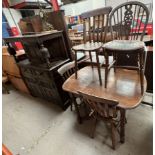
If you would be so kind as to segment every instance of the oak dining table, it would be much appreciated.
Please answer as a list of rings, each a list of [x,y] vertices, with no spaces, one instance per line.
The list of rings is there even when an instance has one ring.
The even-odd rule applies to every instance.
[[[118,69],[114,72],[113,68],[109,71],[108,78],[107,88],[104,87],[104,79],[105,69],[101,67],[101,72],[103,85],[100,85],[100,83],[98,77],[98,72],[96,67],[87,66],[77,71],[78,72],[78,76],[76,80],[75,75],[76,74],[74,74],[67,79],[64,83],[62,87],[65,91],[78,95],[78,91],[91,95],[106,99],[118,101],[119,102],[118,107],[120,111],[120,140],[123,144],[125,140],[125,127],[126,117],[125,115],[127,110],[136,108],[141,102],[143,98],[146,91],[147,83],[145,77],[144,78],[144,89],[143,94],[141,93],[140,80],[139,76],[138,71],[134,70]],[[77,113],[78,120],[81,121],[82,117],[81,116],[77,105],[75,105],[75,106]]]

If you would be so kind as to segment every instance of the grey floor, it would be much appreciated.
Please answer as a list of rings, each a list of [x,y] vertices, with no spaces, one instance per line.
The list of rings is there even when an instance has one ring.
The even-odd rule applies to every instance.
[[[9,94],[3,94],[2,105],[2,141],[13,153],[13,155],[152,155],[153,150],[153,111],[152,107],[145,105],[141,105],[135,109],[127,111],[127,120],[128,122],[126,126],[126,140],[125,144],[120,144],[117,137],[117,145],[115,151],[110,148],[111,142],[110,135],[108,131],[108,127],[103,123],[99,123],[96,130],[96,134],[94,139],[89,138],[92,121],[86,121],[81,125],[77,123],[75,111],[71,112],[69,107],[66,111],[62,111],[60,108],[53,104],[40,99],[32,97],[26,94],[24,94],[16,90],[11,90]]]

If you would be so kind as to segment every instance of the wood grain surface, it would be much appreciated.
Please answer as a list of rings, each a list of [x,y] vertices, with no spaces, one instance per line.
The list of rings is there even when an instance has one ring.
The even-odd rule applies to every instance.
[[[97,69],[96,67],[92,68],[90,67],[92,66],[88,66],[78,71],[78,76],[76,80],[75,78],[75,74],[74,74],[69,78],[67,79],[63,85],[63,89],[66,91],[77,94],[78,91],[88,94],[107,99],[112,100],[114,100],[119,102],[118,107],[125,109],[131,109],[137,107],[141,102],[143,98],[144,94],[145,93],[141,94],[140,79],[138,72],[134,70],[117,69],[115,73],[112,68],[109,72],[108,79],[107,88],[104,87],[104,73],[105,69],[101,69],[101,73],[103,85],[101,86],[99,82]],[[146,90],[147,83],[145,77],[144,79],[144,93]]]

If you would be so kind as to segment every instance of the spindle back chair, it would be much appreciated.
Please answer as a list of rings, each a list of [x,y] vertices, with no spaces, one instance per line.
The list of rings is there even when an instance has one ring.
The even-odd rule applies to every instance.
[[[63,65],[63,66],[58,69],[58,73],[61,75],[64,80],[67,80],[71,75],[75,73],[75,65],[74,61],[67,63]]]
[[[103,7],[105,8],[101,8],[86,12],[81,14],[81,16],[80,16],[83,22],[83,35],[84,43],[88,42],[87,41],[91,42],[93,40],[95,42],[105,42],[106,38],[107,30],[108,32],[108,27],[109,15],[112,9],[112,7]]]
[[[116,36],[117,40],[138,40],[142,41],[144,36],[146,32],[146,28],[148,21],[149,17],[149,13],[148,9],[146,5],[140,2],[135,1],[132,1],[121,4],[114,9],[113,9],[110,15],[109,22],[109,24],[111,28],[111,32],[113,33],[113,31],[116,32]]]
[[[64,81],[66,81],[71,75],[75,73],[75,62],[73,61],[68,63],[67,63],[63,65],[63,66],[58,69],[58,73],[60,74]],[[71,108],[71,112],[72,110],[72,102],[76,102],[75,96],[74,95],[70,93],[69,96],[70,94],[71,101],[70,99]]]
[[[149,16],[149,12],[147,7],[143,3],[135,1],[131,1],[122,4],[113,9],[110,15],[109,22],[112,38],[113,36],[113,32],[117,33],[116,34],[116,38],[112,41],[104,44],[104,49],[109,52],[113,52],[114,54],[114,58],[115,62],[114,67],[120,68],[133,69],[139,70],[141,83],[141,91],[143,94],[144,88],[144,84],[143,86],[144,80],[144,72],[147,53],[144,42],[142,41],[144,36],[146,32],[146,27],[148,22]],[[121,61],[124,61],[124,64],[120,64]]]
[[[100,119],[109,123],[110,123],[111,127],[112,143],[113,149],[115,149],[115,132],[116,130],[115,125],[117,116],[118,108],[117,110],[118,101],[111,100],[107,99],[100,98],[96,96],[94,96],[87,94],[84,93],[79,91],[78,94],[79,92],[79,94],[82,98],[84,103],[88,105],[90,108],[91,110],[92,108],[93,116],[94,116],[96,121],[95,120],[95,125],[93,129],[92,136],[93,139],[94,135],[94,134],[96,126],[96,122],[99,118]]]
[[[102,46],[106,41],[106,38],[108,30],[109,15],[112,9],[112,7],[105,7],[101,8],[86,12],[81,14],[81,19],[83,22],[83,34],[84,44],[79,45],[72,48],[75,52],[75,69],[77,65],[77,54],[79,51],[88,52],[89,60],[83,60],[87,63],[85,64],[90,64],[92,67],[92,69],[94,65],[97,66],[98,70],[99,78],[100,85],[102,85],[102,81],[101,74],[100,70],[101,66],[104,66],[108,64],[108,68],[109,67],[109,63],[107,63],[108,59],[107,55],[105,54],[104,53]],[[105,88],[106,86],[106,82],[107,78],[105,78]],[[77,79],[77,70],[75,73],[76,76],[75,76]],[[104,56],[100,57],[101,52]],[[107,69],[106,72],[108,71]]]

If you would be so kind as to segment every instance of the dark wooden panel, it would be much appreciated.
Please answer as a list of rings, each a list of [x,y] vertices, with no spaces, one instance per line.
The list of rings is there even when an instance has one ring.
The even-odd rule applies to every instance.
[[[132,53],[133,54],[128,54],[118,53],[117,56],[117,65],[120,66],[137,66],[137,55]]]
[[[57,70],[62,64],[58,65],[56,68],[52,69],[50,68],[45,70],[45,69],[38,67],[33,67],[33,65],[28,61],[22,61],[18,64],[20,67],[21,73],[32,95],[38,97],[45,99],[59,105],[64,109],[69,106],[65,104],[67,103],[68,104],[69,97],[68,93],[62,90],[63,79],[62,78],[57,72]]]
[[[146,49],[148,49],[146,64],[145,73],[145,74],[147,82],[147,92],[153,93],[153,47],[150,47]]]
[[[62,31],[54,31],[46,33],[47,32],[33,35],[28,35],[15,37],[5,38],[6,43],[8,44],[9,48],[11,48],[10,43],[15,42],[20,40],[23,44],[24,46],[24,50],[26,51],[28,59],[18,62],[22,76],[29,89],[31,94],[34,96],[42,98],[58,105],[64,109],[66,109],[69,105],[69,97],[68,93],[63,91],[62,89],[63,79],[59,76],[57,72],[58,68],[62,66],[65,63],[69,61],[69,50],[67,49],[70,49],[67,42],[64,38],[65,37],[64,32],[66,33],[65,28],[65,26],[61,12],[58,12],[58,15],[60,15],[60,19],[54,15],[55,22],[58,21],[58,25],[56,25],[55,24],[55,29],[60,30],[64,30]],[[13,52],[15,58],[15,52]],[[53,12],[52,15],[53,17]]]
[[[66,45],[67,51],[70,59],[72,59],[71,52],[71,43],[69,39],[67,27],[64,16],[64,10],[59,10],[61,11],[50,12],[48,15],[48,22],[52,24],[54,28],[60,31],[63,31],[64,40]]]

